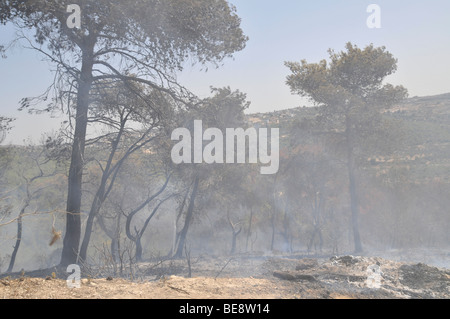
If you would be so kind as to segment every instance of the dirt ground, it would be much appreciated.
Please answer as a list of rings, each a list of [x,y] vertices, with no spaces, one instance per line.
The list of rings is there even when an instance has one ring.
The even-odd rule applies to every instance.
[[[220,257],[202,256],[191,262],[191,277],[187,278],[187,266],[184,260],[140,264],[138,272],[133,281],[110,276],[101,278],[82,277],[80,288],[68,288],[65,278],[69,275],[57,269],[18,273],[0,278],[0,299],[390,299],[394,298],[411,299],[450,299],[450,270],[430,266],[420,263],[397,262],[376,257],[360,257],[346,256],[327,258],[306,258],[293,256],[248,256]]]

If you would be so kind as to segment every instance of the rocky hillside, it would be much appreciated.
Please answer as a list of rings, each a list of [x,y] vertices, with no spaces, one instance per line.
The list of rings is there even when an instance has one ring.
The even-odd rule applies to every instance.
[[[419,181],[428,181],[437,180],[450,183],[450,93],[433,96],[408,98],[400,104],[393,107],[384,114],[389,118],[397,121],[402,129],[401,145],[399,145],[397,151],[387,156],[380,156],[368,159],[370,165],[383,169],[392,163],[399,164],[409,170],[410,174],[414,174]],[[319,107],[300,107],[267,113],[259,113],[247,115],[249,122],[256,126],[268,125],[281,128],[282,138],[289,138],[289,130],[295,120],[312,119],[318,115]]]

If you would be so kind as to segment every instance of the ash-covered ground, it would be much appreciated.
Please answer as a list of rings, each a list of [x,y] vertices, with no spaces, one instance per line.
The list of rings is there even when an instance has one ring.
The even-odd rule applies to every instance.
[[[349,298],[362,299],[391,299],[395,298],[416,299],[448,299],[450,295],[450,269],[417,262],[396,261],[379,257],[357,256],[348,255],[340,256],[310,256],[290,254],[286,255],[259,255],[214,256],[205,255],[183,260],[163,260],[141,263],[135,266],[131,279],[108,275],[105,269],[95,269],[83,270],[81,288],[69,289],[66,282],[67,274],[61,269],[52,269],[3,275],[0,281],[0,298],[59,298],[70,299],[74,298],[91,299],[103,298],[190,299],[335,299]],[[447,254],[443,253],[441,262],[445,262]],[[402,259],[407,257],[396,255]]]

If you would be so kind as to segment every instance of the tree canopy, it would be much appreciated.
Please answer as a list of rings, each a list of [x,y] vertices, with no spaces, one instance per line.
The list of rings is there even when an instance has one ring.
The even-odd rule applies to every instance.
[[[368,146],[368,142],[379,139],[384,130],[381,111],[389,108],[403,99],[407,96],[407,90],[402,86],[395,86],[384,83],[385,78],[397,71],[397,61],[385,47],[376,48],[371,44],[362,49],[348,42],[345,47],[346,50],[337,53],[330,49],[329,53],[330,61],[323,60],[318,63],[309,63],[305,60],[299,62],[285,62],[292,74],[287,77],[287,84],[291,89],[292,93],[307,97],[317,105],[321,106],[321,120],[330,128],[330,132],[341,137],[338,144],[343,146],[341,151],[346,157],[352,215],[352,222],[356,252],[362,252],[362,246],[358,227],[359,204],[359,198],[357,190],[356,171],[357,167],[356,158],[359,151]]]
[[[47,108],[49,111],[67,104],[67,110],[74,107],[75,123],[73,131],[72,154],[68,180],[67,221],[61,265],[73,264],[77,259],[81,230],[80,218],[82,195],[82,182],[86,136],[90,106],[92,102],[91,92],[98,92],[109,81],[121,80],[129,91],[146,103],[148,107],[154,109],[157,102],[141,94],[134,84],[138,83],[149,89],[169,96],[182,105],[190,104],[195,98],[190,92],[176,82],[176,71],[182,70],[186,62],[218,65],[223,59],[244,48],[247,39],[240,27],[240,20],[233,7],[224,0],[174,0],[160,1],[156,0],[96,1],[46,1],[42,0],[30,1],[7,0],[0,3],[0,23],[13,22],[21,29],[27,28],[35,30],[34,39],[29,39],[23,34],[31,47],[41,53],[57,66],[57,76],[54,85],[58,93]],[[70,15],[67,11],[69,5],[80,5],[80,27],[70,27],[67,22]],[[29,99],[23,99],[21,108],[29,108],[31,103]]]

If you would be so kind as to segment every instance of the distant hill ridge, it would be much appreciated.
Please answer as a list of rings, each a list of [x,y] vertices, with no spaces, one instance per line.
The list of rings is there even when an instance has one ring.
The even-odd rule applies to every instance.
[[[398,105],[395,106],[388,111],[392,112],[403,110],[416,110],[419,108],[429,108],[431,107],[442,108],[442,109],[450,112],[450,91],[449,93],[439,94],[440,95],[425,96],[421,97],[417,96],[411,97],[406,99]],[[267,118],[268,116],[275,117],[292,117],[300,114],[311,115],[318,107],[309,107],[303,106],[269,112],[258,113],[250,113],[246,115],[250,120],[250,122],[252,118]]]

